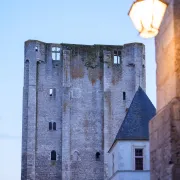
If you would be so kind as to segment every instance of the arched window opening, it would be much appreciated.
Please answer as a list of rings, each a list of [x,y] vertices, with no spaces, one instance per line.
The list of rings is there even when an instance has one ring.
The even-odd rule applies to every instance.
[[[52,150],[54,151],[51,151],[51,160],[56,161],[56,151]]]
[[[56,122],[53,122],[53,130],[56,130]]]
[[[52,130],[52,122],[49,122],[49,130]]]
[[[98,151],[96,154],[96,160],[99,161],[100,159],[100,153]]]

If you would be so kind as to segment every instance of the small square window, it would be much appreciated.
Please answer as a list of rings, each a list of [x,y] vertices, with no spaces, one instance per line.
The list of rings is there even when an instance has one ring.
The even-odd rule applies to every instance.
[[[136,149],[135,152],[135,156],[143,156],[143,149]]]
[[[60,47],[56,47],[56,51],[60,51]]]

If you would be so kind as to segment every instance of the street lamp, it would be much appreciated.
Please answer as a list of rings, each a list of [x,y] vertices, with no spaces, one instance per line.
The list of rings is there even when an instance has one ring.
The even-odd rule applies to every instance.
[[[149,38],[153,37],[157,35],[159,31],[159,28],[163,19],[167,6],[168,5],[160,0],[136,0],[131,7],[129,12],[128,14],[130,17],[135,27],[139,32],[141,37],[145,38]]]

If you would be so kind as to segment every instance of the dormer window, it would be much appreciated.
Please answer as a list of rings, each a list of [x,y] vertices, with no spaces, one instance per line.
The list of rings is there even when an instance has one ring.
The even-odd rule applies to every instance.
[[[60,60],[60,51],[61,51],[60,47],[52,47],[52,60]]]

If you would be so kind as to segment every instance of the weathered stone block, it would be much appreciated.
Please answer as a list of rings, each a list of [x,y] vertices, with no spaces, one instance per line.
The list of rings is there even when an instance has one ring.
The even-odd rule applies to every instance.
[[[157,114],[150,122],[149,130],[150,134],[150,151],[151,157],[150,155],[151,163],[151,180],[163,179],[175,180],[179,180],[180,178],[179,168],[180,166],[180,98],[174,98],[173,100],[160,111]]]

